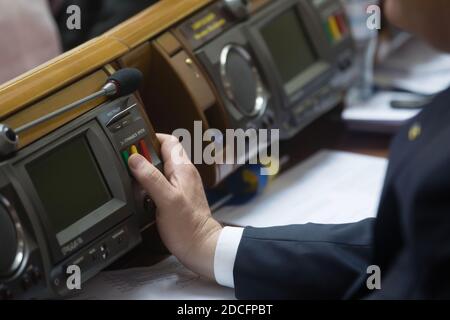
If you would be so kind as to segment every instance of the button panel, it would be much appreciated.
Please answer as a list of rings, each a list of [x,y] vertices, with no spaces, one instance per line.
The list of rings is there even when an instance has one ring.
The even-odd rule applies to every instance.
[[[140,139],[137,144],[133,144],[125,149],[121,152],[124,163],[128,169],[128,161],[130,156],[135,154],[139,154],[143,156],[145,158],[151,163],[153,163],[152,156],[147,145],[147,143],[144,139]]]
[[[329,39],[330,43],[334,44],[339,42],[345,38],[349,35],[349,29],[346,17],[344,11],[339,10],[328,16],[324,18],[324,28],[327,35]]]
[[[117,150],[126,168],[128,169],[128,159],[134,154],[140,154],[157,167],[162,169],[162,164],[155,150],[152,146],[151,134],[148,122],[145,118],[143,110],[140,108],[139,103],[134,97],[130,97],[117,102],[117,106],[111,109],[98,117],[104,128],[111,134],[111,139]]]
[[[153,164],[157,169],[162,171],[163,165],[155,146],[153,143],[156,139],[144,109],[139,101],[133,96],[129,96],[115,101],[98,116],[98,120],[103,127],[113,145],[117,155],[117,159],[121,164],[124,171],[128,176],[127,183],[129,186],[130,195],[134,198],[134,208],[133,213],[140,229],[144,231],[147,227],[155,222],[155,208],[151,204],[147,204],[144,198],[145,192],[141,185],[135,180],[129,168],[128,162],[130,157],[135,154],[140,154]],[[114,256],[113,247],[108,243],[99,243],[107,246],[91,248],[93,253],[84,260],[91,262],[95,261],[95,264],[110,263]],[[120,243],[124,243],[124,237],[119,237],[117,241]]]
[[[339,102],[341,98],[339,94],[337,94],[328,87],[324,87],[316,93],[313,97],[299,103],[293,110],[294,117],[296,126],[302,125],[311,121],[313,115],[317,115],[317,116],[326,112]]]

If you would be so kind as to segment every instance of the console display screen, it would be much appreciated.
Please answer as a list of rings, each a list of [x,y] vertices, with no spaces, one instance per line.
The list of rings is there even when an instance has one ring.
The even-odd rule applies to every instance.
[[[311,42],[308,38],[306,32],[299,15],[296,9],[292,9],[277,17],[263,27],[260,32],[271,54],[288,94],[292,94],[299,89],[310,80],[312,75],[308,73],[309,69],[318,61],[318,56]]]
[[[99,222],[95,218],[87,220],[87,216],[111,200],[112,197],[99,168],[85,136],[80,136],[46,154],[30,163],[26,167],[34,186],[46,212],[47,217],[57,235],[58,243],[62,245],[78,236],[89,227]]]

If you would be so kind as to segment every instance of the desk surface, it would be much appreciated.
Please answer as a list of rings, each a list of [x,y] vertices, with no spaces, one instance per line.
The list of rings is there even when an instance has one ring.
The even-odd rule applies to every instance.
[[[311,125],[291,140],[280,144],[280,151],[281,155],[288,155],[289,160],[283,169],[287,169],[300,163],[322,149],[327,149],[352,152],[362,154],[387,158],[389,153],[389,146],[393,135],[368,133],[353,132],[347,129],[345,124],[340,120],[342,109],[336,109]],[[167,257],[167,252],[161,243],[154,228],[145,241],[146,245],[142,245],[138,248],[121,259],[111,269],[120,269],[139,266],[152,265]]]

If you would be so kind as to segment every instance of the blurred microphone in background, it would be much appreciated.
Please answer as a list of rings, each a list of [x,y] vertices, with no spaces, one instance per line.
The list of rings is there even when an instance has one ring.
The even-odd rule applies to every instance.
[[[377,47],[379,30],[371,27],[371,22],[374,12],[368,12],[368,8],[372,6],[380,6],[380,0],[341,0],[343,3],[348,15],[357,50],[357,56],[358,76],[355,87],[351,91],[349,95],[349,103],[365,101],[373,95],[374,89],[374,69]]]

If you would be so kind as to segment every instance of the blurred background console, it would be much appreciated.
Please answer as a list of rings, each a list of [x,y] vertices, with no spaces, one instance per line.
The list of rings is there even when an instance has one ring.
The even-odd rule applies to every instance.
[[[141,70],[146,76],[141,95],[157,131],[170,133],[179,128],[187,128],[193,133],[194,121],[202,121],[203,129],[214,128],[225,134],[225,129],[279,129],[281,139],[289,139],[314,120],[338,105],[352,82],[355,72],[352,63],[354,56],[353,42],[344,10],[339,1],[314,1],[281,0],[277,1],[213,1],[203,9],[173,25],[154,40],[142,44],[120,59],[121,65],[135,67]],[[208,188],[219,183],[238,167],[228,165],[198,165],[205,184]]]

